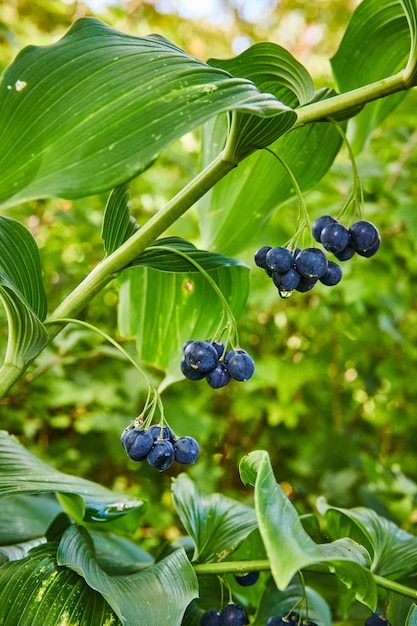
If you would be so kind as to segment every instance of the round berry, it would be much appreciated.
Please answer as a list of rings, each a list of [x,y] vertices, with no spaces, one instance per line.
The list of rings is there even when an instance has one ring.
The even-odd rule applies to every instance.
[[[301,275],[307,278],[313,278],[317,279],[324,275],[327,270],[327,266],[328,264],[326,256],[319,248],[305,248],[298,254],[295,260],[296,268]]]
[[[188,436],[184,436],[177,439],[174,443],[175,460],[179,463],[188,465],[195,463],[199,455],[199,445],[197,441],[192,437]]]
[[[136,428],[128,429],[122,432],[121,442],[129,457],[135,461],[141,461],[146,458],[154,443],[152,436],[148,430]]]
[[[217,353],[218,358],[220,359],[223,355],[225,351],[225,345],[224,343],[219,341],[216,341],[212,343],[212,344],[215,349]]]
[[[200,380],[204,378],[206,374],[205,373],[193,368],[192,366],[188,364],[184,357],[183,356],[180,363],[180,367],[181,371],[185,377],[191,380]]]
[[[339,265],[332,261],[328,261],[328,269],[326,273],[319,279],[321,283],[327,286],[333,286],[339,283],[342,277],[342,271]]]
[[[220,613],[219,626],[243,626],[248,623],[246,613],[243,608],[239,605],[234,603],[230,603],[222,609]]]
[[[234,577],[237,583],[241,586],[245,587],[254,585],[258,580],[259,578],[259,571],[251,571],[244,575],[239,575],[235,574]]]
[[[352,245],[357,252],[365,252],[377,245],[377,243],[380,238],[379,233],[375,225],[368,221],[364,220],[360,220],[352,225],[349,230]]]
[[[288,271],[282,274],[277,272],[273,272],[272,278],[275,285],[280,291],[291,291],[295,289],[300,282],[301,276],[295,267],[291,267]]]
[[[167,426],[162,426],[158,424],[154,424],[148,429],[154,441],[161,439],[167,440],[172,442],[175,438],[174,434],[171,429]]]
[[[377,613],[373,613],[370,617],[369,616],[365,623],[365,626],[390,626],[390,624],[388,620],[381,615]]]
[[[350,243],[341,251],[334,254],[336,258],[340,261],[344,261],[348,260],[354,256],[355,252],[355,250]]]
[[[231,376],[226,365],[222,362],[218,362],[215,368],[206,374],[205,376],[208,383],[212,388],[217,389],[221,388],[227,385],[231,381]]]
[[[342,224],[338,222],[330,223],[322,229],[320,241],[326,250],[332,253],[337,253],[342,251],[349,244],[350,238],[348,229]]]
[[[169,441],[165,439],[161,440],[157,439],[146,457],[149,464],[154,467],[160,471],[164,471],[168,469],[173,463],[175,459],[175,453],[173,444]]]
[[[202,616],[200,622],[200,626],[218,626],[219,624],[220,617],[219,613],[216,609],[212,609],[210,610],[205,612]]]
[[[292,266],[293,262],[293,256],[291,251],[286,248],[280,247],[276,247],[278,248],[273,248],[267,253],[266,258],[266,263],[267,267],[272,271],[276,272],[283,273],[287,272]]]
[[[259,267],[263,269],[267,269],[266,260],[266,256],[268,252],[272,249],[270,246],[263,246],[255,253],[254,258],[255,264]]]
[[[184,359],[189,366],[197,371],[205,373],[215,368],[218,358],[216,349],[214,348],[212,344],[206,341],[197,340],[187,345],[184,350]]]
[[[296,624],[300,623],[300,617],[298,613],[293,612],[289,613],[285,613],[280,615],[270,617],[266,623],[266,626],[286,626],[289,624]],[[312,622],[307,622],[310,624]]]
[[[306,292],[310,290],[314,287],[317,282],[316,278],[310,279],[312,278],[307,278],[302,276],[299,283],[296,288],[296,291],[302,292],[302,293]]]
[[[365,251],[357,250],[357,254],[363,257],[369,258],[373,256],[379,250],[380,246],[380,239],[377,240],[377,241],[372,247]]]
[[[312,233],[315,240],[319,242],[321,241],[321,234],[324,227],[330,224],[337,222],[337,220],[331,216],[327,215],[323,215],[318,218],[313,222],[312,227]]]
[[[253,360],[246,351],[236,351],[236,353],[228,359],[227,368],[231,377],[236,380],[241,381],[245,381],[249,379],[254,373],[255,365]]]

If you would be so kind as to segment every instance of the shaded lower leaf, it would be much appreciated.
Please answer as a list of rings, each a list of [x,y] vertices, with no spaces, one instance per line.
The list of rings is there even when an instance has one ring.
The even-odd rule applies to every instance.
[[[126,626],[149,626],[153,624],[166,624],[170,626],[179,626],[187,606],[198,594],[197,578],[192,567],[183,550],[179,550],[156,564],[151,565],[142,572],[134,573],[127,576],[110,576],[99,566],[94,553],[93,542],[85,529],[74,525],[67,530],[59,545],[57,556],[58,563],[72,569],[85,579],[89,586],[98,591],[106,600]]]
[[[377,602],[376,586],[369,568],[371,559],[365,548],[348,538],[343,538],[328,544],[316,544],[305,531],[297,511],[276,481],[267,452],[263,451],[255,451],[244,457],[239,465],[243,483],[249,482],[254,485],[255,506],[259,528],[271,566],[271,571],[278,589],[284,590],[298,571],[311,565],[322,564],[326,567],[330,566],[342,581],[353,589],[358,599],[374,610]]]
[[[154,559],[151,555],[142,549],[136,544],[128,539],[111,533],[94,531],[89,530],[90,535],[93,540],[98,565],[107,573],[111,575],[132,573],[143,569],[153,563]]]
[[[84,579],[69,569],[58,566],[56,562],[56,551],[59,544],[51,542],[32,549],[24,559],[4,564],[0,568],[0,623],[4,626],[32,626],[36,625],[49,626],[63,626],[67,624],[83,626],[116,626],[120,623],[111,608],[101,595],[88,586]]]
[[[56,492],[80,496],[78,502],[82,499],[84,511],[84,519],[102,522],[124,516],[136,509],[144,507],[144,501],[116,494],[105,488],[90,481],[63,473],[46,464],[20,445],[16,439],[4,431],[0,431],[0,497],[9,495]]]
[[[195,550],[193,559],[203,563],[222,560],[236,548],[257,526],[255,511],[250,507],[243,505],[236,501],[217,493],[208,495],[201,493],[196,487],[193,481],[186,474],[181,474],[174,480],[172,488],[173,502],[178,515],[184,527],[195,543]]]
[[[62,510],[54,496],[37,494],[39,495],[23,495],[11,496],[2,501],[0,509],[0,545],[15,544],[27,541],[34,538],[44,536],[49,526],[57,514]]]

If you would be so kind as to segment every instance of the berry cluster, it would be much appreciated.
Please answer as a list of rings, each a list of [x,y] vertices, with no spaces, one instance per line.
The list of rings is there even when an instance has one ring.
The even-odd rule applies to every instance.
[[[253,375],[255,367],[253,360],[245,350],[237,348],[226,351],[225,344],[221,342],[214,342],[198,340],[190,340],[185,343],[183,347],[183,355],[180,366],[181,370],[185,377],[191,380],[200,380],[204,378],[212,388],[218,389],[227,385],[231,379],[239,381],[246,381]]]
[[[143,461],[146,459],[150,465],[160,471],[166,471],[175,461],[181,464],[193,464],[197,460],[199,453],[199,446],[197,441],[193,437],[185,436],[177,438],[168,426],[153,425],[146,429],[134,427],[126,428],[121,435],[121,444],[130,458],[135,461]]]
[[[202,616],[200,622],[200,626],[243,626],[250,623],[245,611],[241,606],[235,603],[229,603],[219,612],[215,609],[207,610]]]
[[[288,624],[298,625],[303,626],[318,626],[315,622],[301,618],[299,614],[295,612],[291,612],[284,614],[270,617],[267,622],[265,626],[284,626]]]
[[[285,247],[276,247],[264,246],[255,253],[254,259],[257,266],[263,268],[274,283],[282,297],[287,297],[295,290],[301,292],[309,291],[318,281],[327,286],[333,286],[339,283],[342,277],[342,270],[338,264],[328,259],[323,251],[314,247],[293,250]],[[380,236],[378,230],[372,223],[365,220],[361,220],[355,223],[348,229],[335,218],[327,215],[318,218],[312,225],[312,232],[314,239],[320,243],[340,261],[348,260],[356,253],[361,256],[369,258],[375,254],[380,246]]]

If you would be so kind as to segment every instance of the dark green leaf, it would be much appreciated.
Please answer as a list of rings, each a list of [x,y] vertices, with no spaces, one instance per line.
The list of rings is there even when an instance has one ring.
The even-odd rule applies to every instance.
[[[124,34],[94,18],[82,18],[76,22],[61,40],[49,46],[25,48],[5,71],[0,87],[0,166],[2,173],[0,188],[0,203],[11,204],[32,198],[57,196],[78,197],[109,189],[129,180],[145,167],[165,146],[214,115],[226,110],[240,110],[265,117],[280,115],[286,108],[270,94],[263,94],[249,81],[238,79],[189,55],[169,41],[157,35],[135,37]]]
[[[122,336],[135,339],[140,360],[166,372],[165,384],[183,379],[180,367],[183,343],[190,339],[210,339],[218,327],[222,312],[222,306],[218,296],[204,276],[198,273],[166,273],[147,268],[132,267],[125,270],[120,278],[119,331]],[[247,300],[249,288],[249,269],[245,266],[238,265],[209,271],[210,275],[221,290],[237,319],[243,311]]]
[[[407,5],[410,20],[416,20],[416,8],[414,2],[395,0],[363,0],[353,14],[338,50],[331,61],[332,69],[340,91],[345,92],[393,75],[406,67],[410,52],[411,43],[409,25],[404,10]],[[352,145],[357,153],[361,150],[370,134],[403,98],[404,94],[400,93],[369,103],[359,115],[350,121],[350,134]]]
[[[89,530],[90,535],[93,540],[97,562],[100,567],[108,574],[112,575],[121,574],[129,574],[143,569],[153,563],[154,560],[150,554],[146,552],[133,542],[126,538],[111,533],[94,531]]]
[[[16,439],[5,432],[0,430],[0,497],[9,495],[39,493],[55,492],[67,494],[75,494],[83,502],[84,516],[85,521],[102,521],[111,520],[125,515],[138,508],[144,507],[143,501],[116,494],[96,483],[60,472],[42,461],[21,446]]]
[[[101,235],[103,239],[106,253],[110,254],[114,251],[135,233],[139,226],[130,214],[129,204],[130,198],[130,186],[126,183],[113,189],[110,194],[107,202],[103,218],[102,232]]]
[[[239,254],[242,250],[246,250],[253,240],[266,225],[273,212],[282,204],[294,195],[292,182],[286,171],[272,155],[264,151],[259,151],[242,162],[213,188],[198,204],[200,227],[205,249],[224,251],[231,255]],[[341,146],[341,137],[331,123],[314,123],[287,133],[270,147],[281,157],[290,168],[302,190],[307,190],[321,179],[330,167]],[[294,230],[298,210],[294,209]],[[210,153],[206,147],[205,158],[210,159]],[[265,245],[274,245],[274,242],[265,241]]]
[[[38,537],[44,536],[49,526],[55,517],[62,509],[54,497],[47,495],[26,496],[22,495],[17,495],[3,499],[0,510],[0,545],[19,543]]]
[[[198,249],[192,244],[179,237],[168,237],[157,240],[134,261],[132,265],[144,266],[167,272],[198,272],[200,269],[191,262],[194,261],[204,269],[209,270],[233,266],[243,266],[243,263],[230,257],[220,254]],[[190,257],[193,261],[188,261],[182,254],[182,253]]]
[[[21,560],[4,564],[0,569],[0,617],[2,626],[32,626],[36,625],[53,626],[68,624],[77,624],[77,626],[116,626],[120,623],[105,600],[84,581],[84,579],[69,569],[57,566],[56,559],[57,543],[48,543],[32,549],[28,556]]]
[[[98,565],[94,553],[92,540],[85,529],[74,525],[67,530],[59,545],[57,557],[58,563],[72,569],[85,579],[90,587],[100,592],[123,622],[137,626],[149,626],[153,624],[168,624],[172,626],[179,626],[187,606],[198,594],[197,577],[183,550],[179,550],[154,565],[150,565],[145,571],[124,576],[109,576]]]
[[[190,478],[182,473],[173,483],[173,503],[184,527],[195,543],[195,551],[193,560],[197,560],[202,563],[222,560],[236,548],[257,526],[256,518],[254,510],[220,494],[207,495],[200,492]]]

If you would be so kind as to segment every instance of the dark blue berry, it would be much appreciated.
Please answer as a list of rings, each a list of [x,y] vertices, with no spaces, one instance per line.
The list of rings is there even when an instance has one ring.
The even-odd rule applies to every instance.
[[[135,461],[141,461],[146,458],[154,443],[153,438],[149,431],[147,430],[136,428],[128,429],[122,432],[121,442],[127,453],[130,458]]]
[[[164,471],[170,467],[173,463],[175,459],[175,454],[174,447],[171,442],[165,439],[154,441],[154,445],[149,452],[146,458],[148,463],[160,471]]]
[[[315,285],[316,284],[318,279],[314,278],[313,279],[304,277],[302,276],[299,283],[295,289],[298,291],[303,293],[308,291],[312,289]]]
[[[324,275],[327,270],[327,266],[328,264],[326,256],[322,250],[315,248],[305,248],[298,254],[295,260],[296,268],[301,275],[307,278],[315,278],[317,279]]]
[[[330,224],[337,222],[337,220],[331,216],[327,215],[323,215],[318,218],[313,222],[312,227],[312,233],[315,240],[319,242],[321,241],[321,234],[324,227]]]
[[[154,441],[161,439],[167,440],[172,442],[175,438],[174,434],[171,429],[167,426],[163,426],[155,424],[148,429]]]
[[[212,609],[210,610],[205,612],[202,616],[200,622],[200,626],[218,626],[220,618],[219,613],[216,609]]]
[[[334,254],[335,257],[340,261],[345,261],[350,259],[354,256],[355,252],[355,250],[350,243],[343,249],[343,250]]]
[[[351,244],[358,253],[367,251],[377,245],[380,238],[379,233],[375,225],[368,221],[364,220],[360,220],[352,225],[349,230],[351,240]]]
[[[199,445],[197,441],[192,437],[188,436],[184,436],[177,439],[174,443],[175,460],[179,463],[188,465],[195,463],[199,455]]]
[[[263,269],[267,269],[266,260],[266,256],[268,252],[272,249],[270,246],[263,246],[256,252],[254,258],[255,264],[259,267]]]
[[[338,222],[334,222],[327,225],[322,229],[320,241],[326,250],[332,253],[339,253],[349,244],[350,238],[348,229],[342,224]]]
[[[247,616],[243,608],[239,605],[234,603],[230,603],[223,608],[220,613],[219,626],[243,626],[248,623]]]
[[[218,362],[215,368],[206,374],[205,376],[208,383],[212,388],[217,389],[221,388],[227,385],[231,381],[231,376],[226,365],[222,362]]]
[[[381,615],[376,613],[375,613],[368,617],[368,618],[365,623],[365,626],[389,626],[389,621]]]
[[[357,254],[363,257],[369,258],[373,256],[379,250],[380,246],[380,239],[378,239],[376,243],[372,247],[365,251],[357,250]]]
[[[218,358],[220,359],[223,355],[225,351],[225,344],[222,342],[213,342],[212,344],[215,349],[217,353]]]
[[[326,273],[319,279],[321,283],[327,286],[333,286],[339,283],[342,277],[342,271],[339,265],[332,261],[328,261],[328,269]]]
[[[211,343],[206,341],[196,340],[186,346],[184,350],[184,358],[187,364],[192,368],[205,373],[214,368],[217,362],[218,358],[217,352]]]
[[[273,616],[268,619],[266,623],[266,626],[285,626],[289,623],[288,620],[284,620],[284,616],[280,616],[276,615],[278,616]]]
[[[281,291],[291,291],[295,289],[300,282],[301,276],[295,267],[291,267],[288,271],[282,274],[275,271],[272,276],[275,286]]]
[[[200,380],[204,378],[206,374],[205,373],[193,368],[192,366],[188,364],[184,357],[183,356],[180,363],[180,367],[181,371],[185,377],[191,380]]]
[[[241,381],[245,381],[249,379],[254,373],[255,365],[253,360],[246,351],[240,350],[228,359],[227,364],[227,368],[231,377],[236,380]]]
[[[239,575],[235,574],[234,577],[237,583],[241,586],[245,587],[254,585],[258,580],[259,578],[259,571],[251,571],[244,575]]]
[[[280,247],[276,247],[278,248],[273,248],[267,253],[266,258],[266,264],[269,269],[274,272],[284,273],[288,271],[292,266],[293,262],[294,262],[292,252],[286,248]]]

